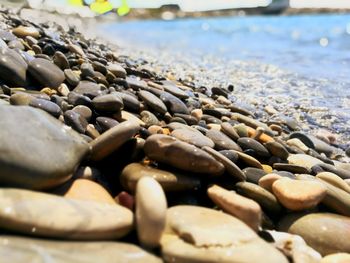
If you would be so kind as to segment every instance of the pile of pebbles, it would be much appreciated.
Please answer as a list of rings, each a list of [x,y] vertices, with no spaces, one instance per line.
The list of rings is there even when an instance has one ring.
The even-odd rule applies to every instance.
[[[251,110],[234,103],[231,98],[232,86],[207,88],[160,75],[147,66],[147,62],[141,59],[134,60],[112,51],[107,45],[86,38],[72,29],[67,32],[58,27],[32,23],[7,12],[1,12],[0,24],[0,261],[13,262],[259,262],[350,262],[350,164],[345,152],[338,147],[332,134],[324,132],[316,137],[300,130],[295,122],[261,122]]]

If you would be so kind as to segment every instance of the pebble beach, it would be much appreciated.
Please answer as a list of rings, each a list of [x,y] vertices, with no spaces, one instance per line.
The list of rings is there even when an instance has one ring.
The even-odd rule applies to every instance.
[[[102,38],[94,38],[75,27],[29,20],[7,9],[1,9],[0,14],[0,262],[184,262],[341,263],[350,262],[350,150],[348,136],[337,132],[326,122],[319,125],[297,116],[308,111],[307,107],[290,108],[287,103],[269,103],[256,97],[254,104],[247,88],[246,94],[237,94],[236,83],[217,82],[207,73],[202,77],[189,78],[182,65],[156,60],[156,56],[124,50]]]

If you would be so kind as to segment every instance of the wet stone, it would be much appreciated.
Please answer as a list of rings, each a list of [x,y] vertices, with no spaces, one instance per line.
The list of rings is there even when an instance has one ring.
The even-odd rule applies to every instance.
[[[214,142],[207,137],[203,135],[203,134],[196,130],[184,129],[177,129],[171,132],[171,136],[172,136],[180,140],[196,146],[200,148],[205,147],[203,146],[208,146],[212,148],[214,147]]]
[[[135,191],[137,181],[142,177],[147,176],[151,177],[157,181],[162,187],[166,192],[171,191],[179,191],[192,190],[200,187],[200,179],[177,172],[158,169],[138,163],[133,163],[126,166],[123,170],[120,177],[121,183],[125,190],[133,192]]]
[[[123,102],[121,98],[118,95],[114,94],[105,94],[107,95],[103,95],[95,97],[92,101],[92,103],[94,107],[97,111],[116,112],[121,110],[123,107]]]
[[[140,113],[141,119],[146,125],[146,127],[149,127],[153,125],[157,125],[159,124],[159,120],[157,118],[152,112],[148,111],[143,111]]]
[[[29,104],[29,106],[30,106],[41,109],[47,112],[53,116],[57,118],[60,116],[62,111],[58,105],[50,101],[49,101],[42,99],[36,98],[32,100],[31,100]]]
[[[275,141],[273,142],[269,142],[265,143],[265,146],[271,154],[280,158],[283,160],[285,160],[288,158],[289,154],[289,153],[285,147],[281,144]]]
[[[74,92],[70,92],[67,97],[68,103],[74,106],[83,105],[88,107],[92,105],[92,102],[90,98],[84,95]]]
[[[102,132],[104,132],[110,129],[119,124],[119,122],[112,118],[106,117],[97,117],[96,120],[97,125],[102,129]]]
[[[82,105],[77,105],[79,106],[75,106],[72,110],[78,113],[88,121],[90,121],[91,117],[92,117],[92,113],[91,109],[86,106]]]
[[[32,189],[42,189],[52,187],[61,184],[69,179],[78,163],[84,158],[88,151],[88,146],[80,137],[76,132],[65,128],[62,123],[45,112],[31,107],[23,106],[0,106],[0,114],[2,117],[0,120],[1,127],[8,127],[0,130],[1,140],[0,146],[1,152],[5,152],[8,154],[0,156],[0,180],[3,185],[24,187]]]
[[[80,77],[70,69],[64,69],[64,72],[65,78],[68,84],[74,87],[76,87],[78,85],[80,81]]]
[[[158,97],[151,93],[143,90],[139,92],[139,94],[140,98],[152,109],[161,114],[165,114],[167,112],[167,108],[163,102]]]
[[[64,120],[67,125],[71,127],[78,132],[84,134],[86,130],[88,123],[86,119],[77,112],[72,110],[67,110],[64,114]]]
[[[131,95],[127,93],[121,92],[115,92],[118,96],[122,98],[124,106],[125,109],[133,112],[137,112],[137,114],[140,110],[141,105],[136,96]]]
[[[236,141],[238,140],[240,136],[238,134],[231,124],[227,122],[223,122],[221,125],[221,131],[232,139]]]
[[[252,149],[256,155],[266,158],[270,157],[270,154],[266,148],[259,142],[251,138],[243,137],[237,140],[238,145],[244,150],[248,149]]]
[[[27,78],[26,74],[27,68],[27,64],[23,58],[18,53],[11,49],[5,48],[0,48],[0,78],[4,80],[7,84],[21,87],[26,86],[27,82]]]
[[[125,78],[126,76],[126,72],[125,70],[121,65],[117,64],[109,64],[107,67],[108,70],[113,73],[116,77],[121,78]]]
[[[53,57],[53,61],[61,70],[65,70],[70,68],[69,63],[65,55],[61,52],[60,51],[56,51]]]
[[[51,62],[45,59],[40,58],[36,58],[30,62],[28,66],[28,70],[33,77],[41,84],[48,87],[53,88],[58,88],[60,85],[65,79],[65,77],[63,71],[54,64]]]
[[[161,101],[162,100],[169,110],[169,112],[173,114],[176,113],[186,114],[188,115],[190,114],[188,109],[186,105],[179,99],[173,95],[169,93],[166,92],[162,92],[160,96]]]
[[[201,174],[222,174],[224,170],[224,166],[220,163],[216,161],[213,157],[204,151],[194,146],[176,139],[176,138],[170,136],[157,134],[149,136],[147,139],[144,146],[144,150],[147,156],[151,159],[164,163],[168,164],[172,166],[183,170]]]
[[[239,145],[236,144],[233,140],[223,133],[217,130],[211,129],[206,132],[206,136],[212,140],[215,144],[215,149],[220,150],[235,150],[240,151],[242,150]]]
[[[84,81],[80,81],[79,83],[73,91],[74,92],[79,94],[84,95],[92,99],[95,97],[102,95],[107,94],[107,90],[99,85],[93,82],[82,80]]]

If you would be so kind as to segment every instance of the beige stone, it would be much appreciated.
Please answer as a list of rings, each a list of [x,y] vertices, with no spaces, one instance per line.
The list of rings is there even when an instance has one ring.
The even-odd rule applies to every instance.
[[[316,175],[316,177],[333,185],[334,186],[339,188],[347,192],[348,193],[350,193],[350,186],[341,178],[337,175],[333,173],[329,172],[321,172]]]
[[[65,197],[68,198],[80,200],[92,201],[110,204],[116,204],[115,201],[111,195],[107,192],[107,190],[100,185],[99,184],[87,179],[76,179],[65,194]]]
[[[146,247],[150,248],[154,248],[159,246],[161,237],[165,226],[167,206],[166,198],[163,190],[159,183],[151,177],[146,177],[141,178],[138,182],[136,188],[136,220],[138,237],[141,244]]]
[[[279,175],[274,173],[270,173],[260,178],[258,184],[262,187],[270,192],[272,192],[272,186],[275,181],[282,178],[283,177]]]
[[[316,158],[306,154],[293,154],[289,155],[288,159],[287,159],[290,164],[293,164],[303,166],[311,169],[314,165],[317,165],[323,163],[322,161]]]
[[[0,223],[2,228],[33,236],[42,236],[65,239],[88,240],[104,240],[120,238],[127,234],[132,229],[133,221],[133,215],[131,211],[121,206],[88,201],[70,199],[59,196],[43,193],[25,190],[8,188],[0,190]]]
[[[238,262],[242,263],[261,262],[262,257],[266,263],[284,263],[288,262],[284,255],[272,246],[258,237],[256,233],[245,224],[236,218],[221,212],[206,208],[195,206],[175,206],[167,210],[167,220],[166,231],[162,238],[162,249],[163,259],[167,262],[197,262],[207,262]]]
[[[215,185],[207,189],[208,195],[212,201],[226,212],[236,217],[241,220],[249,226],[255,231],[258,231],[261,223],[262,213],[261,209],[259,204],[251,199],[247,198],[235,193],[234,191],[229,191],[219,186]]]
[[[293,138],[286,141],[287,145],[296,147],[303,151],[303,152],[307,152],[309,149],[300,139],[296,138]]]
[[[323,199],[326,195],[327,191],[326,187],[320,183],[315,181],[304,181],[294,180],[287,178],[283,178],[278,180],[273,183],[272,188],[273,192],[282,205],[291,210],[296,211],[304,210],[313,208],[319,204]]]
[[[350,253],[338,253],[334,254],[328,255],[321,260],[320,263],[349,263],[350,261]]]
[[[161,259],[133,244],[120,242],[79,242],[36,239],[32,238],[15,236],[0,236],[0,262],[21,262],[40,263],[44,262],[57,263],[95,263],[99,262],[120,263],[162,263]]]

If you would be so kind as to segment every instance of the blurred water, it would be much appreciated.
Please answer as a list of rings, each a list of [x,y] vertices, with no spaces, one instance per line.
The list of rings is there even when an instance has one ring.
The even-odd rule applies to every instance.
[[[283,96],[289,100],[302,104],[306,107],[326,107],[332,110],[332,114],[327,117],[335,120],[330,124],[324,124],[338,131],[350,134],[350,15],[328,15],[268,16],[258,16],[215,18],[188,19],[169,21],[145,21],[117,23],[104,26],[102,31],[123,46],[127,46],[134,49],[151,50],[159,60],[164,60],[163,53],[171,54],[175,61],[184,60],[183,65],[189,68],[200,68],[199,72],[208,71],[212,79],[221,80],[226,79],[238,85],[238,90],[244,93],[262,97],[275,96]],[[165,59],[171,61],[168,55]]]

